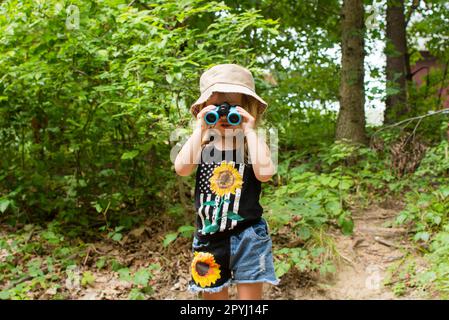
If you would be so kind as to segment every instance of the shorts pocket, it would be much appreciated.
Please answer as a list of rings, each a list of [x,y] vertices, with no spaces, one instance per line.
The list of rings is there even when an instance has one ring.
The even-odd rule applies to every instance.
[[[270,237],[268,232],[268,228],[267,224],[265,220],[261,220],[261,222],[255,224],[249,227],[250,232],[252,236],[260,240],[268,240]]]

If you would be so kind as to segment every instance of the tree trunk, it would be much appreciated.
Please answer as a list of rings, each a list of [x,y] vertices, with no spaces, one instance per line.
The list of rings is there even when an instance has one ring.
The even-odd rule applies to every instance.
[[[347,139],[352,142],[361,143],[366,143],[364,101],[365,103],[364,80],[364,13],[363,0],[344,0],[341,15],[342,39],[341,47],[342,49],[340,94],[340,110],[338,115],[336,131],[336,140]]]
[[[384,114],[384,123],[389,124],[399,120],[401,116],[408,112],[406,92],[407,60],[406,24],[404,10],[404,0],[387,0],[387,11],[386,18],[387,22],[386,31],[386,54],[387,58],[386,65],[387,94],[386,103],[386,108]]]

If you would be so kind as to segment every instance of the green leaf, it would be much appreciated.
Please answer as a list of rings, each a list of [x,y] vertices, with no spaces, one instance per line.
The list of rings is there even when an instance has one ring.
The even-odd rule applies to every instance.
[[[10,203],[10,200],[6,199],[0,199],[0,210],[3,214],[5,212],[8,207]]]
[[[139,150],[131,150],[133,151],[126,152],[122,154],[121,159],[124,160],[132,159],[136,157],[139,153]]]
[[[130,292],[128,296],[128,299],[131,300],[145,300],[145,295],[137,288],[133,288]]]
[[[204,223],[204,227],[205,225],[206,227],[212,224],[211,223],[208,219],[205,219]]]
[[[439,190],[441,193],[443,197],[443,198],[447,198],[449,195],[449,187],[447,186],[443,186],[445,187],[441,187]]]
[[[400,90],[395,88],[389,87],[387,87],[385,91],[387,97],[388,96],[395,95],[399,93],[400,91]]]
[[[346,235],[351,235],[353,233],[354,223],[351,219],[344,219],[341,224],[343,234]]]
[[[111,268],[112,270],[117,272],[121,269],[125,267],[118,261],[114,259],[114,260],[111,261]]]
[[[300,238],[300,239],[305,240],[309,239],[311,235],[310,229],[306,226],[301,226],[297,233]]]
[[[341,228],[344,235],[348,235],[352,234],[354,226],[354,223],[347,212],[345,212],[345,213],[339,216],[337,220],[338,224]]]
[[[125,227],[121,226],[117,226],[114,231],[108,233],[108,237],[115,241],[121,241],[122,237],[122,234],[118,231],[120,231]]]
[[[328,262],[327,262],[320,265],[319,270],[320,274],[324,276],[328,274],[333,274],[336,272],[336,268],[332,263]]]
[[[178,237],[178,232],[167,233],[163,241],[163,246],[166,247]]]
[[[86,271],[85,273],[84,271],[81,281],[81,285],[84,286],[91,285],[95,282],[95,278],[91,272],[90,271]]]
[[[121,241],[122,237],[122,234],[120,233],[114,233],[111,238],[113,240],[119,242],[117,241]]]
[[[291,264],[285,261],[275,262],[275,273],[278,278],[282,277],[285,274],[290,270],[291,266]]]
[[[105,257],[101,257],[101,259],[100,257],[96,263],[96,267],[99,269],[103,269],[104,268],[106,263],[106,259]]]
[[[5,300],[10,299],[10,292],[5,290],[6,291],[0,291],[0,300]]]
[[[133,281],[135,285],[139,285],[146,286],[151,276],[151,273],[145,268],[141,268],[135,273]]]
[[[245,219],[238,214],[234,212],[230,211],[228,211],[227,214],[227,218],[231,219],[232,220],[241,221]]]
[[[184,225],[178,228],[178,232],[184,237],[190,237],[195,231],[195,227],[190,225]]]
[[[331,182],[332,178],[328,176],[320,176],[318,179],[321,184],[325,186],[329,184]]]
[[[167,74],[166,77],[166,81],[170,84],[172,83],[174,78],[171,74]]]
[[[218,225],[214,223],[215,224],[210,224],[204,227],[203,230],[204,233],[211,233],[216,231],[220,228],[219,227]]]
[[[339,181],[340,180],[334,179],[333,179],[329,182],[329,186],[333,188],[334,188],[338,185]]]
[[[203,203],[203,206],[211,206],[216,207],[216,202],[214,201],[207,201]]]
[[[352,186],[352,182],[346,180],[342,180],[340,183],[340,189],[343,190],[347,190]]]
[[[342,210],[340,202],[336,201],[328,201],[325,206],[326,208],[334,217],[340,214]]]
[[[119,275],[120,280],[130,282],[132,279],[130,272],[128,268],[122,268],[117,271]]]
[[[195,227],[194,227],[190,225],[184,225],[178,228],[178,232],[184,232],[195,231]]]
[[[317,247],[312,249],[311,250],[310,252],[312,256],[316,258],[325,253],[325,248],[321,247]]]
[[[48,230],[41,232],[41,237],[48,241],[51,244],[58,244],[63,240],[63,236],[59,236],[52,231]]]
[[[414,240],[416,241],[423,240],[421,241],[427,242],[430,238],[430,234],[427,232],[419,232],[414,235]]]
[[[101,207],[100,203],[97,202],[95,205],[95,208],[98,213],[100,213],[102,211],[102,207]]]

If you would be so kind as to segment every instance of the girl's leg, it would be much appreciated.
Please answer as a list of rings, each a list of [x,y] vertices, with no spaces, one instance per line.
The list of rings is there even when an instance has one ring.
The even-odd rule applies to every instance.
[[[237,283],[238,299],[241,300],[260,300],[262,299],[263,287],[263,282],[259,282],[261,283]]]
[[[228,291],[228,287],[224,287],[220,292],[211,293],[205,292],[203,292],[203,299],[206,300],[228,300],[229,298]]]

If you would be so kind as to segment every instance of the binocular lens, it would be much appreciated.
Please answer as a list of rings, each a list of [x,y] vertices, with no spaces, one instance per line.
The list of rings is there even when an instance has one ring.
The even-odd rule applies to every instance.
[[[218,120],[218,115],[216,113],[210,112],[208,113],[207,113],[205,117],[206,123],[211,124],[215,124]]]
[[[233,113],[228,116],[228,122],[232,124],[238,124],[240,122],[240,118],[238,114]]]

